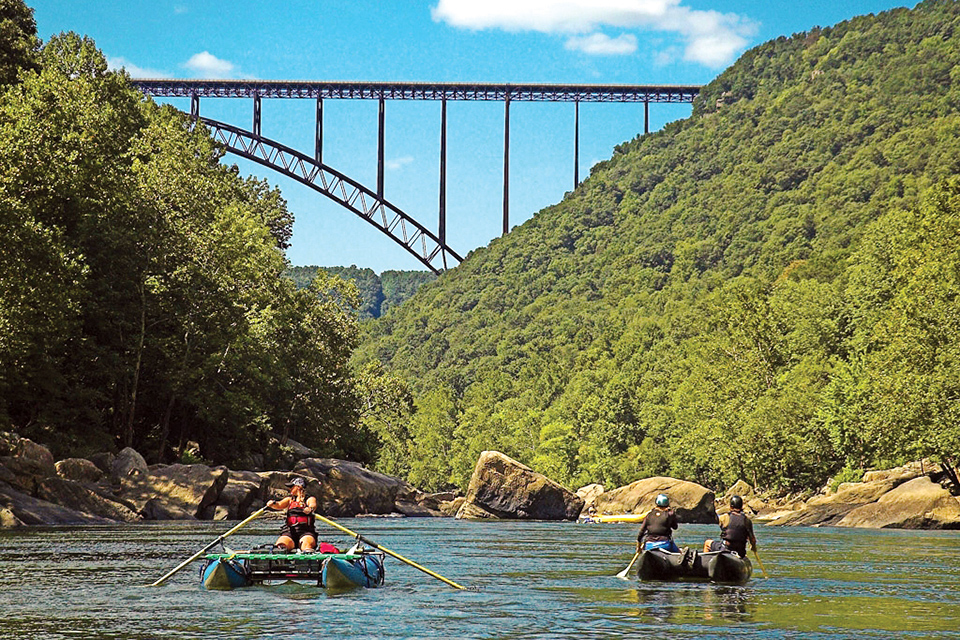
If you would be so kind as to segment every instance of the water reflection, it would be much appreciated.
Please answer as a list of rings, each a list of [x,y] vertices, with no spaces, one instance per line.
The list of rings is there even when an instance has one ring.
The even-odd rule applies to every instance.
[[[639,587],[627,592],[629,601],[636,603],[639,607],[636,612],[636,617],[646,622],[686,624],[702,621],[715,621],[722,620],[736,622],[750,621],[755,606],[750,602],[749,589],[741,586],[721,585],[706,583],[641,583]]]

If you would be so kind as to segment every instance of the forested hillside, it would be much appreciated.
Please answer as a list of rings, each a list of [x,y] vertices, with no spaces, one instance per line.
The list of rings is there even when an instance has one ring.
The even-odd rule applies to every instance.
[[[0,0],[0,431],[12,430],[49,446],[59,458],[133,446],[152,462],[175,460],[192,440],[200,445],[200,456],[215,462],[269,464],[277,443],[291,436],[327,455],[370,460],[376,439],[360,430],[360,419],[380,407],[376,389],[390,386],[372,369],[355,374],[347,365],[359,338],[357,288],[321,273],[310,289],[299,290],[283,275],[293,219],[280,195],[263,180],[239,178],[237,167],[221,164],[222,150],[182,112],[155,104],[130,86],[124,73],[109,72],[105,58],[89,38],[66,32],[43,44],[37,38],[32,11],[19,0]]]
[[[352,265],[347,267],[293,266],[284,273],[300,288],[308,287],[319,271],[336,276],[353,283],[357,288],[362,300],[358,312],[361,319],[379,318],[391,308],[397,306],[412,296],[421,285],[436,279],[435,273],[425,271],[411,271],[385,270],[379,277],[371,268],[360,268]]]
[[[374,424],[383,443],[379,466],[425,487],[464,486],[480,450],[497,448],[570,486],[596,481],[614,485],[664,473],[721,488],[741,477],[763,488],[816,488],[834,474],[925,455],[949,463],[959,444],[960,281],[960,3],[930,0],[911,10],[896,10],[778,39],[751,50],[704,89],[690,118],[623,144],[575,192],[426,286],[394,313],[372,324],[356,359],[381,362],[411,385],[416,402],[410,418]]]

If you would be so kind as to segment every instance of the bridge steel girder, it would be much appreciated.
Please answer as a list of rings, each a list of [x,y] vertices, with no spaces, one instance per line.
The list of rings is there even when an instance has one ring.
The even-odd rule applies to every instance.
[[[701,90],[700,85],[587,85],[456,83],[357,82],[239,80],[135,79],[130,82],[147,95],[188,98],[195,97],[246,98],[295,98],[335,99],[504,101],[508,96],[511,101],[534,102],[621,102],[644,103],[692,103]]]
[[[204,117],[198,119],[211,130],[212,137],[232,153],[277,171],[322,194],[359,216],[403,247],[429,269],[435,273],[448,268],[454,259],[458,264],[464,259],[414,219],[394,205],[371,190],[317,160],[284,145],[242,129]]]

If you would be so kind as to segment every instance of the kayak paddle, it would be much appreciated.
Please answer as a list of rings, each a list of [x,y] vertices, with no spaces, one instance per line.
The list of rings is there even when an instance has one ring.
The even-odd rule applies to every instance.
[[[220,542],[230,535],[234,533],[251,521],[260,516],[268,507],[264,507],[259,510],[216,539],[172,570],[148,586],[159,586],[175,574]]]
[[[640,552],[638,551],[630,562],[625,569],[618,573],[616,577],[623,579],[625,579],[633,565],[640,556]]]
[[[379,550],[447,584],[460,590],[468,590],[467,588],[452,581],[436,573],[431,571],[420,565],[356,533],[319,514],[315,514],[315,518],[351,536],[375,549]]]

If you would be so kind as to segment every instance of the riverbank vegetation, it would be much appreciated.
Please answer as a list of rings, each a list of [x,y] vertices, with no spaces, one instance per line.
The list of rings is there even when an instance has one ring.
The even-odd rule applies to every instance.
[[[283,276],[293,219],[278,191],[262,180],[240,177],[236,168],[220,162],[224,152],[182,112],[155,104],[130,87],[124,74],[108,71],[106,60],[90,39],[68,32],[40,44],[31,11],[17,0],[0,0],[0,82],[0,332],[0,430],[10,429],[51,447],[58,457],[134,446],[154,462],[176,460],[190,441],[199,443],[202,457],[213,462],[235,461],[249,454],[270,455],[266,443],[293,437],[326,455],[371,461],[376,439],[360,428],[360,418],[376,406],[377,374],[354,375],[347,363],[359,339],[356,287],[322,273],[304,290]]]
[[[956,309],[960,265],[960,4],[930,0],[911,10],[899,9],[775,40],[751,50],[701,92],[690,118],[621,145],[575,192],[431,283],[393,314],[371,324],[357,360],[381,363],[412,385],[415,412],[382,434],[381,467],[424,487],[465,486],[480,451],[495,448],[574,488],[592,481],[615,487],[648,475],[671,475],[721,489],[741,477],[757,487],[785,490],[819,488],[833,474],[930,456],[950,466],[960,443],[958,416],[960,327]]]

